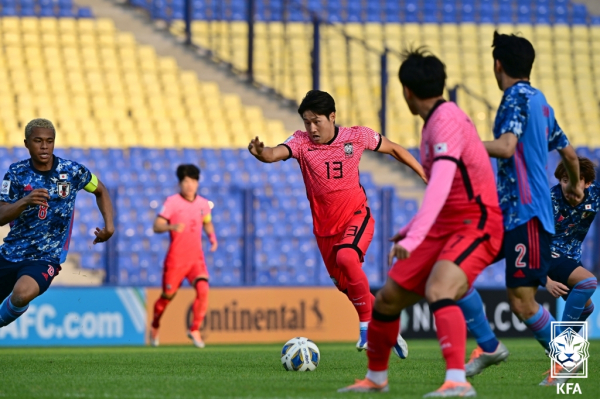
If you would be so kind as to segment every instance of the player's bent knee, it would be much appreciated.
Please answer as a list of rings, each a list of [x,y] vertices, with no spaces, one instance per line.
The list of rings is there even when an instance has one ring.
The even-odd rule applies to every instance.
[[[176,293],[169,294],[165,292],[164,291],[161,295],[161,298],[168,300],[172,300],[176,294]]]

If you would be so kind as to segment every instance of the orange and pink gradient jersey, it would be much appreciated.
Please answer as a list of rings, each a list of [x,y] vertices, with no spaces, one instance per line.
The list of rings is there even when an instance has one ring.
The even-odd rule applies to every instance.
[[[376,151],[380,148],[382,138],[378,133],[367,127],[336,127],[333,139],[325,144],[314,144],[306,131],[297,131],[283,143],[288,149],[291,157],[296,158],[300,166],[312,212],[314,228],[314,235],[322,237],[336,235],[342,231],[355,213],[367,205],[367,198],[359,180],[359,165],[362,154],[365,149]]]
[[[185,227],[182,232],[170,231],[171,243],[165,261],[172,262],[185,261],[193,259],[203,259],[204,256],[202,248],[202,232],[203,224],[211,221],[211,210],[209,205],[209,201],[197,194],[193,201],[188,201],[179,194],[176,194],[168,197],[158,215],[166,220],[172,225],[182,223]]]

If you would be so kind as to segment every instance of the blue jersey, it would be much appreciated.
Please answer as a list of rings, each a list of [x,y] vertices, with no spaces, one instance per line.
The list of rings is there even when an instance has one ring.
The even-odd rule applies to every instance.
[[[48,191],[50,198],[46,206],[30,206],[25,210],[11,224],[11,229],[0,248],[0,255],[10,262],[19,262],[29,260],[40,260],[56,263],[61,263],[65,261],[68,249],[73,220],[75,201],[77,192],[85,187],[92,180],[92,175],[86,167],[75,162],[54,157],[52,169],[48,171],[39,171],[34,168],[30,159],[11,164],[3,180],[0,192],[0,201],[12,204],[29,194],[32,190],[44,188]]]
[[[554,234],[554,225],[551,200],[548,191],[548,182],[546,172],[548,151],[566,148],[570,143],[556,121],[553,110],[548,104],[543,94],[524,80],[512,86],[505,91],[494,123],[494,136],[497,140],[502,134],[512,132],[518,140],[514,155],[507,159],[498,159],[498,174],[497,185],[500,204],[503,213],[505,230],[511,230],[524,224],[534,217],[538,218],[547,232]]]
[[[600,188],[593,182],[588,189],[584,189],[584,200],[578,205],[573,208],[565,199],[560,184],[551,188],[551,194],[556,232],[552,238],[551,251],[575,260],[580,261],[582,249],[582,244],[598,211],[600,210]]]

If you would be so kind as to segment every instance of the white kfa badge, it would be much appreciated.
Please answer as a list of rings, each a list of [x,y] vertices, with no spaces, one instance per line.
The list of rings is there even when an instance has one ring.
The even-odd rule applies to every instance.
[[[62,198],[66,198],[68,197],[70,193],[71,185],[69,182],[63,182],[61,181],[57,183],[57,190],[58,196]]]
[[[344,144],[344,150],[346,157],[347,158],[351,158],[353,155],[353,144],[350,142]]]
[[[66,180],[68,178],[68,174],[66,173],[63,173],[59,174],[59,179],[62,180]]]

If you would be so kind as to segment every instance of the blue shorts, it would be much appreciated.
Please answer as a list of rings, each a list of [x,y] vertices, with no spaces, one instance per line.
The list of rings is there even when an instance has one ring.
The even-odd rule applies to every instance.
[[[571,288],[568,284],[568,280],[573,271],[579,267],[583,266],[581,262],[560,254],[556,253],[552,253],[548,275],[552,280],[559,282]],[[566,299],[568,294],[562,297]]]
[[[21,277],[26,275],[31,277],[38,283],[40,291],[39,295],[43,294],[49,287],[53,279],[61,269],[60,265],[45,261],[33,261],[11,262],[0,256],[0,302],[10,295],[16,283]]]
[[[502,251],[500,257],[496,259],[506,258],[506,287],[508,288],[545,286],[551,259],[550,250],[551,234],[544,230],[543,226],[536,217],[530,220],[530,221],[511,230],[505,231]]]

